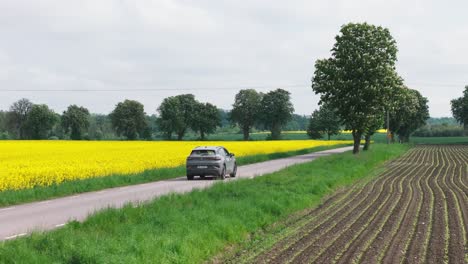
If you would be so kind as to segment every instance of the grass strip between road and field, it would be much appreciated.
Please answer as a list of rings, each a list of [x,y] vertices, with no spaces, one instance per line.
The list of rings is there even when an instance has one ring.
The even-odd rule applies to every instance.
[[[60,229],[45,233],[37,233],[0,244],[0,262],[13,263],[198,263],[211,259],[227,249],[243,243],[250,237],[293,214],[318,205],[325,196],[342,187],[352,185],[357,181],[375,174],[375,170],[381,170],[384,162],[398,157],[410,148],[406,145],[382,145],[376,144],[368,151],[355,156],[349,152],[320,158],[314,161],[292,166],[280,171],[261,177],[217,184],[207,190],[199,190],[186,194],[174,194],[158,198],[151,202],[139,205],[128,205],[120,209],[107,209],[91,216],[84,223],[72,222]]]
[[[68,181],[58,184],[54,184],[50,186],[39,186],[31,189],[13,190],[8,190],[0,192],[0,208],[13,205],[30,202],[39,201],[67,196],[86,192],[97,191],[109,188],[119,187],[169,179],[183,176],[186,173],[184,165],[172,168],[163,168],[147,170],[140,173],[130,174],[118,174],[81,180]],[[294,151],[238,157],[236,162],[239,166],[266,161],[276,159],[283,158],[325,150],[347,146],[350,144],[341,144],[330,146],[322,146]]]

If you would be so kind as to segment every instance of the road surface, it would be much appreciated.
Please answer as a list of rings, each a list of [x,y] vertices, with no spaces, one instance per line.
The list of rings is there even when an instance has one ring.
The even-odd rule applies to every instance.
[[[104,208],[111,207],[117,208],[129,203],[135,203],[148,201],[156,197],[171,193],[180,193],[189,192],[195,189],[207,188],[215,183],[220,181],[210,180],[199,180],[187,181],[185,176],[179,178],[123,187],[112,188],[94,192],[90,192],[61,198],[2,208],[0,208],[0,241],[12,239],[26,235],[36,230],[49,230],[63,226],[69,221],[74,220],[82,221],[91,214]],[[280,170],[288,166],[313,160],[319,157],[349,151],[353,147],[345,147],[286,158],[257,163],[238,167],[237,177],[226,181],[235,180],[241,178],[251,178]]]

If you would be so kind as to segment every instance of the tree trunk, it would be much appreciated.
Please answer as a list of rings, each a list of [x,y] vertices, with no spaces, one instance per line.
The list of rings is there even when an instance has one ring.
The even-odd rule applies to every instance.
[[[205,140],[205,134],[203,130],[200,131],[201,140]]]
[[[354,131],[354,129],[352,133],[354,142],[353,147],[353,154],[358,154],[359,152],[361,136],[362,136],[362,132]]]
[[[280,139],[281,133],[281,129],[280,125],[276,125],[276,124],[272,126],[271,132],[271,136],[273,140],[277,140]]]
[[[363,150],[366,151],[369,149],[371,140],[371,136],[369,135],[365,135],[365,142]]]
[[[464,122],[463,127],[463,136],[468,136],[468,122]]]
[[[328,141],[330,141],[331,135],[330,137],[330,133],[327,133],[328,137]]]
[[[249,130],[251,130],[247,127],[248,128],[243,128],[243,140],[247,141],[248,139],[249,141]]]
[[[177,133],[177,138],[179,141],[182,140],[185,133],[185,129],[181,130],[180,129]]]

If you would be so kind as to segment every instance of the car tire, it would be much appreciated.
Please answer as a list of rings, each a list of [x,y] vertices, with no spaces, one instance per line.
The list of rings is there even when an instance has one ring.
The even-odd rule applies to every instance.
[[[194,179],[194,175],[187,175],[187,180],[193,180]]]
[[[201,180],[205,179],[205,175],[200,175],[200,179],[203,179]]]
[[[237,164],[234,164],[233,172],[230,174],[230,177],[235,178],[237,173]]]
[[[219,179],[224,180],[226,177],[226,167],[224,164],[223,169],[219,176]]]

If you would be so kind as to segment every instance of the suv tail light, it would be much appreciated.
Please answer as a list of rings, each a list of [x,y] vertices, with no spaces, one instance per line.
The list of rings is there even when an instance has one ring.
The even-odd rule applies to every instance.
[[[213,157],[206,157],[205,160],[221,160],[221,157],[217,156]]]

